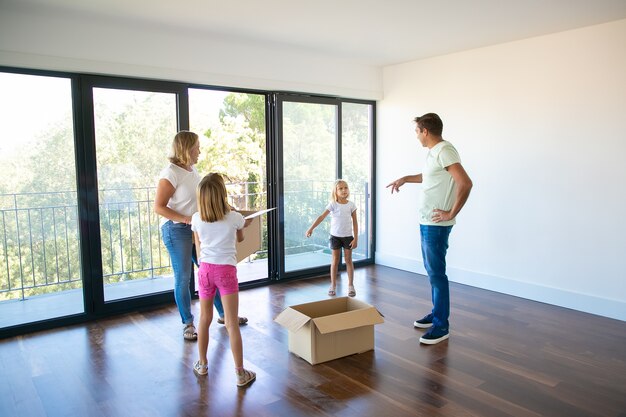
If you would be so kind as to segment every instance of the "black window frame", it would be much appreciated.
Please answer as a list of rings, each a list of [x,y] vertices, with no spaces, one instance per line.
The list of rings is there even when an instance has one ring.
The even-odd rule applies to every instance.
[[[92,88],[131,89],[137,91],[173,93],[177,96],[177,125],[180,130],[189,128],[188,89],[202,89],[243,93],[260,94],[265,96],[266,137],[266,177],[268,207],[278,207],[280,198],[279,188],[282,172],[282,164],[280,160],[282,138],[277,124],[280,117],[276,102],[283,97],[297,100],[338,104],[338,132],[336,172],[341,175],[341,103],[355,103],[371,105],[372,112],[371,135],[371,183],[376,184],[376,101],[294,92],[265,90],[151,79],[100,74],[96,75],[72,72],[0,66],[0,72],[66,78],[71,80],[75,155],[76,164],[81,268],[83,283],[84,313],[0,328],[1,338],[90,321],[113,315],[157,307],[173,301],[172,291],[104,302],[99,215]],[[241,284],[241,290],[284,281],[328,274],[328,267],[314,268],[292,274],[285,274],[281,241],[280,212],[268,212],[268,233],[272,233],[275,238],[270,240],[268,250],[273,253],[268,260],[268,278]],[[373,264],[376,244],[375,228],[376,222],[375,214],[376,194],[373,186],[370,199],[372,208],[370,242],[371,253],[369,258],[355,261],[355,267]]]

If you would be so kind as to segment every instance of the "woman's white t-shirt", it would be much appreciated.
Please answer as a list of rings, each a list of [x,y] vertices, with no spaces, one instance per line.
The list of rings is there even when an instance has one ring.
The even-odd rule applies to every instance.
[[[353,202],[349,201],[343,205],[334,201],[329,203],[326,208],[329,212],[331,217],[330,234],[336,237],[348,237],[353,236],[352,223],[352,213],[356,210],[356,206]]]
[[[197,209],[196,189],[201,179],[194,165],[191,172],[172,163],[170,163],[167,167],[162,170],[158,179],[165,179],[171,183],[175,190],[167,204],[167,207],[184,216],[191,216]],[[169,220],[162,216],[161,225]]]
[[[200,252],[198,258],[199,262],[224,265],[237,265],[236,254],[236,231],[242,229],[245,221],[243,216],[239,213],[231,210],[224,219],[211,223],[202,221],[199,212],[193,214],[191,222],[191,229],[197,234],[200,241]]]

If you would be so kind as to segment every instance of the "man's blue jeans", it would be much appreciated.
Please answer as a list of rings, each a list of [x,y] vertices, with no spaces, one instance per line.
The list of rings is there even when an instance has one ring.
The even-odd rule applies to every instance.
[[[448,278],[446,274],[446,261],[445,259],[448,247],[448,239],[453,226],[442,226],[420,225],[421,245],[424,266],[428,274],[431,286],[431,294],[433,305],[432,315],[433,319],[433,331],[448,331],[449,324],[448,321],[450,309],[449,290],[449,285]]]
[[[191,226],[184,223],[175,223],[169,220],[161,227],[163,242],[170,255],[172,268],[174,273],[174,294],[176,302],[181,318],[183,324],[193,323],[194,317],[191,312],[191,300],[190,283],[193,276],[192,249],[192,235]]]

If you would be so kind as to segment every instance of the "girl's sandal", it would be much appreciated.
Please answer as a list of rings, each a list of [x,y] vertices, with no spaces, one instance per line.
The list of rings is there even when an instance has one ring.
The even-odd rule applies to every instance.
[[[191,340],[189,341],[197,340],[197,333],[195,327],[192,323],[185,325],[183,332],[183,336],[185,340]]]
[[[328,291],[328,296],[334,296],[336,295],[336,291],[335,287],[331,286]]]
[[[357,296],[356,295],[356,292],[354,286],[349,286],[348,296],[353,297]]]
[[[203,376],[208,374],[208,364],[201,364],[199,360],[194,363],[193,368],[194,372],[199,376]]]
[[[256,373],[255,372],[244,369],[241,373],[237,372],[237,386],[239,387],[243,387],[249,384],[253,381],[254,381],[256,377]]]

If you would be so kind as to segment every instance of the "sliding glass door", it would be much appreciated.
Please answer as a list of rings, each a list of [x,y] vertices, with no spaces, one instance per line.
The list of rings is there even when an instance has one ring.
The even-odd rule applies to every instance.
[[[87,164],[87,170],[94,169],[96,181],[86,187],[97,187],[97,203],[90,209],[98,214],[98,222],[90,229],[100,246],[90,247],[93,277],[93,297],[96,310],[115,311],[131,305],[140,306],[171,298],[174,281],[169,254],[163,244],[161,234],[161,218],[154,213],[153,207],[159,172],[166,166],[172,139],[178,130],[192,130],[200,136],[201,154],[197,166],[199,173],[218,172],[225,174],[232,206],[242,210],[257,210],[267,207],[266,182],[265,96],[188,87],[184,84],[101,77],[86,77],[83,81],[83,99],[89,111],[85,118],[86,138],[93,136],[93,151],[86,151],[92,162]],[[239,266],[241,282],[268,279],[267,226],[262,226],[264,243]]]
[[[201,176],[215,171],[224,175],[231,206],[239,210],[256,211],[268,208],[266,162],[267,158],[266,145],[266,96],[262,94],[194,88],[189,90],[189,109],[190,129],[200,135],[201,153],[197,167]],[[268,279],[270,275],[270,261],[268,217],[274,213],[260,216],[261,243],[257,250],[237,265],[239,284]],[[258,233],[258,230],[247,230],[246,233]]]
[[[359,244],[353,253],[354,261],[371,261],[372,208],[371,189],[373,170],[372,164],[373,108],[372,103],[349,102],[338,99],[279,94],[276,98],[276,114],[278,129],[278,158],[281,162],[278,172],[280,222],[279,226],[280,278],[319,273],[327,273],[331,260],[331,252],[328,245],[330,218],[326,218],[314,231],[309,239],[304,234],[318,216],[322,214],[330,201],[335,179],[342,178],[350,185],[350,200],[356,204],[357,210]]]
[[[329,201],[332,186],[337,175],[338,105],[333,103],[292,101],[285,100],[280,102],[282,106],[282,155],[283,167],[282,171],[283,217],[283,258],[285,274],[314,267],[330,265],[331,255],[327,245],[329,226],[329,222],[322,223],[314,232],[311,238],[305,238],[305,233],[312,223],[324,210]]]
[[[84,309],[78,212],[78,204],[72,96],[72,80],[67,77],[48,76],[0,72],[0,205],[0,329],[27,323],[47,321],[51,319],[83,313]]]
[[[351,201],[356,204],[359,229],[358,247],[352,253],[354,262],[369,260],[372,255],[372,238],[373,222],[372,209],[373,205],[372,198],[373,156],[372,158],[374,122],[373,105],[368,103],[342,102],[342,108],[341,163],[342,177],[348,181],[350,188]]]
[[[153,210],[155,190],[158,172],[167,164],[166,156],[177,127],[177,95],[173,93],[127,89],[93,87],[93,112],[96,152],[102,276],[105,302],[157,293],[173,289],[169,255],[163,246],[160,236],[159,219]]]

